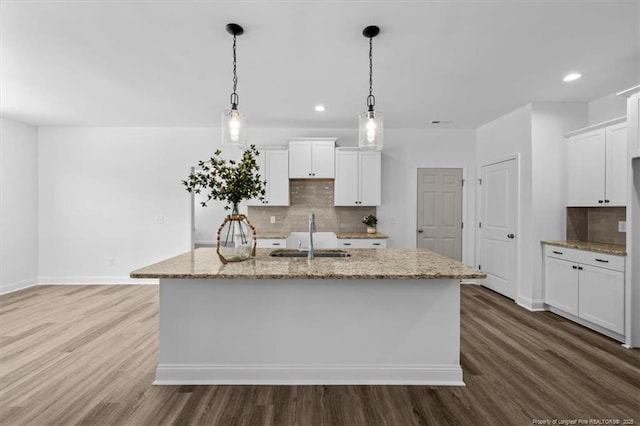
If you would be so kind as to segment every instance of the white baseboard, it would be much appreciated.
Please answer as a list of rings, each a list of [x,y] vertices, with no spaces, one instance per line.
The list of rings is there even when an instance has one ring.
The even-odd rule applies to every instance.
[[[224,364],[158,364],[154,385],[322,385],[424,385],[447,386],[464,386],[461,367],[457,365],[298,365],[246,365]]]
[[[571,314],[563,311],[552,306],[545,305],[549,311],[557,315],[561,316],[574,322],[578,324],[596,331],[620,342],[625,346],[626,342],[625,336],[612,331]]]
[[[4,285],[0,288],[0,294],[5,294],[24,289],[37,285],[39,281],[36,277],[29,279],[18,281]]]
[[[528,310],[534,312],[541,311],[545,311],[547,310],[543,299],[532,299],[521,296],[517,296],[516,302],[519,306],[523,307]]]
[[[160,281],[157,279],[134,279],[127,276],[71,276],[67,277],[40,277],[38,283],[41,285],[51,284],[56,285],[84,285],[107,284],[117,285],[134,284],[153,284],[157,285]]]

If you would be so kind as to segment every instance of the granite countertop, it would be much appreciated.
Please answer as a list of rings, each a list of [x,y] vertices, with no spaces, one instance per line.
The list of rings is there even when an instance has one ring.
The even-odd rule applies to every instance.
[[[388,237],[387,235],[379,232],[374,233],[358,232],[336,232],[336,237],[339,239],[387,239]]]
[[[310,260],[303,258],[279,258],[268,256],[272,249],[257,249],[256,257],[246,261],[223,264],[218,259],[215,248],[206,247],[197,249],[134,271],[129,275],[133,278],[216,279],[242,278],[248,279],[465,279],[486,278],[486,274],[455,260],[424,249],[386,249],[382,250],[360,249],[351,249],[347,251],[352,255],[346,258],[317,258]]]
[[[562,241],[542,241],[542,243],[561,247],[570,248],[606,254],[626,256],[626,245],[608,244],[574,240]]]

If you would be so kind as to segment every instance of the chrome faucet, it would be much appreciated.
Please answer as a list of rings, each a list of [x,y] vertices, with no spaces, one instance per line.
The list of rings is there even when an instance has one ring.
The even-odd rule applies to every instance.
[[[312,211],[309,216],[309,242],[308,259],[313,259],[314,257],[314,251],[313,234],[316,230],[315,219],[315,215]]]

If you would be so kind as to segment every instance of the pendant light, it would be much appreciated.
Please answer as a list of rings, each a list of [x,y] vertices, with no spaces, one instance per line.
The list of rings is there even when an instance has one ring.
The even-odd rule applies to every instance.
[[[372,72],[373,68],[372,61],[372,39],[378,35],[380,30],[378,26],[366,26],[363,31],[363,36],[369,39],[369,94],[367,97],[367,111],[359,115],[359,148],[365,150],[375,150],[380,151],[383,147],[383,114],[374,110],[375,104],[375,99],[372,88]]]
[[[239,25],[234,23],[230,23],[226,25],[226,31],[233,36],[233,91],[230,97],[231,108],[222,112],[222,145],[228,144],[242,148],[246,145],[247,132],[246,115],[238,110],[239,98],[236,89],[238,80],[236,70],[236,37],[244,32],[243,28]]]

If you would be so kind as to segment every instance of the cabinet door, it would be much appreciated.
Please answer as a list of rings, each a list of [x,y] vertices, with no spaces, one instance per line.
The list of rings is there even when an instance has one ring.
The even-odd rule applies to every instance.
[[[606,188],[605,193],[605,205],[612,206],[625,206],[627,193],[627,127],[625,122],[606,128],[606,165],[605,184]]]
[[[313,141],[311,149],[312,151],[312,160],[313,164],[311,169],[313,178],[329,178],[333,179],[335,176],[334,164],[335,160],[335,141]]]
[[[359,156],[357,151],[336,151],[335,158],[334,204],[337,206],[353,206],[358,205],[359,198],[358,187],[358,160]]]
[[[265,205],[274,206],[289,206],[289,185],[288,164],[289,158],[287,150],[274,150],[272,151],[267,151],[266,161],[267,196]]]
[[[269,183],[268,180],[267,163],[266,159],[267,155],[267,151],[259,151],[259,155],[256,160],[259,167],[259,172],[262,181],[267,180],[266,194],[265,199],[266,201],[268,194],[268,187]],[[248,206],[262,206],[266,204],[262,201],[257,198],[253,199],[246,200],[245,204]]]
[[[569,181],[568,190],[568,206],[603,206],[605,190],[605,130],[601,129],[570,138],[568,144]]]
[[[289,144],[289,178],[307,178],[311,177],[312,169],[312,158],[311,149],[312,141],[291,141]]]
[[[624,273],[617,271],[585,265],[581,265],[579,291],[579,317],[618,333],[624,334]]]
[[[381,152],[359,152],[359,177],[360,191],[359,205],[368,206],[377,206],[381,204]]]
[[[640,94],[636,93],[636,94],[632,96],[628,102],[629,118],[629,124],[635,126],[631,129],[635,129],[629,133],[631,141],[628,143],[632,150],[631,154],[633,158],[640,157]]]
[[[578,315],[578,281],[579,275],[576,263],[561,260],[549,257],[545,257],[545,303],[571,314]]]

